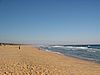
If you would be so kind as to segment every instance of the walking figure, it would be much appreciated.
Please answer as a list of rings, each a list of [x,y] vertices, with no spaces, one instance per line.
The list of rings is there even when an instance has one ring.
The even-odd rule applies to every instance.
[[[20,51],[20,47],[19,45],[19,49]]]

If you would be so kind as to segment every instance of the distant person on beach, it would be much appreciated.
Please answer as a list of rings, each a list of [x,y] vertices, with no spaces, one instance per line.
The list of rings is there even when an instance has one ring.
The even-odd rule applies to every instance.
[[[20,47],[19,45],[19,49],[20,51]]]

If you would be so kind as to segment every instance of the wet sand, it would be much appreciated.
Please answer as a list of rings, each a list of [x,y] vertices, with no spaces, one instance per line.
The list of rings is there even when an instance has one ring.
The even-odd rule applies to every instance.
[[[30,46],[26,45],[25,47],[24,45],[20,47],[20,48],[19,50],[19,46],[11,46],[7,45],[9,46],[0,46],[0,75],[100,75],[100,63],[95,63],[91,61],[79,60],[81,59],[74,58],[67,56],[65,56],[49,52],[46,52],[42,50],[40,50],[37,48]]]

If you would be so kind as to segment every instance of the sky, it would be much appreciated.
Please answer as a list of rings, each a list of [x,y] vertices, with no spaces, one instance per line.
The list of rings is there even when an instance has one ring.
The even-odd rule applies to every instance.
[[[96,43],[100,43],[100,0],[0,0],[0,42],[4,42],[21,43],[43,43],[58,44],[56,43],[63,44],[82,44]]]

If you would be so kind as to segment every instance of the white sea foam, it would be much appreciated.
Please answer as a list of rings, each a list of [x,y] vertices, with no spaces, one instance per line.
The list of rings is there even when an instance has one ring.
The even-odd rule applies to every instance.
[[[46,49],[45,50],[45,51],[54,53],[58,54],[63,55],[62,53],[53,51]]]
[[[73,48],[80,49],[88,49],[88,47],[75,47]]]
[[[97,52],[95,50],[91,50],[89,49],[86,51],[91,52]]]
[[[96,49],[90,48],[86,51],[93,52],[100,52],[100,49]]]
[[[53,46],[51,47],[59,48],[70,49],[88,49],[88,47],[80,47],[68,46]]]
[[[55,48],[60,47],[65,47],[63,46],[51,46],[53,47],[57,47]]]
[[[62,53],[58,52],[52,52],[57,54],[64,55]]]

